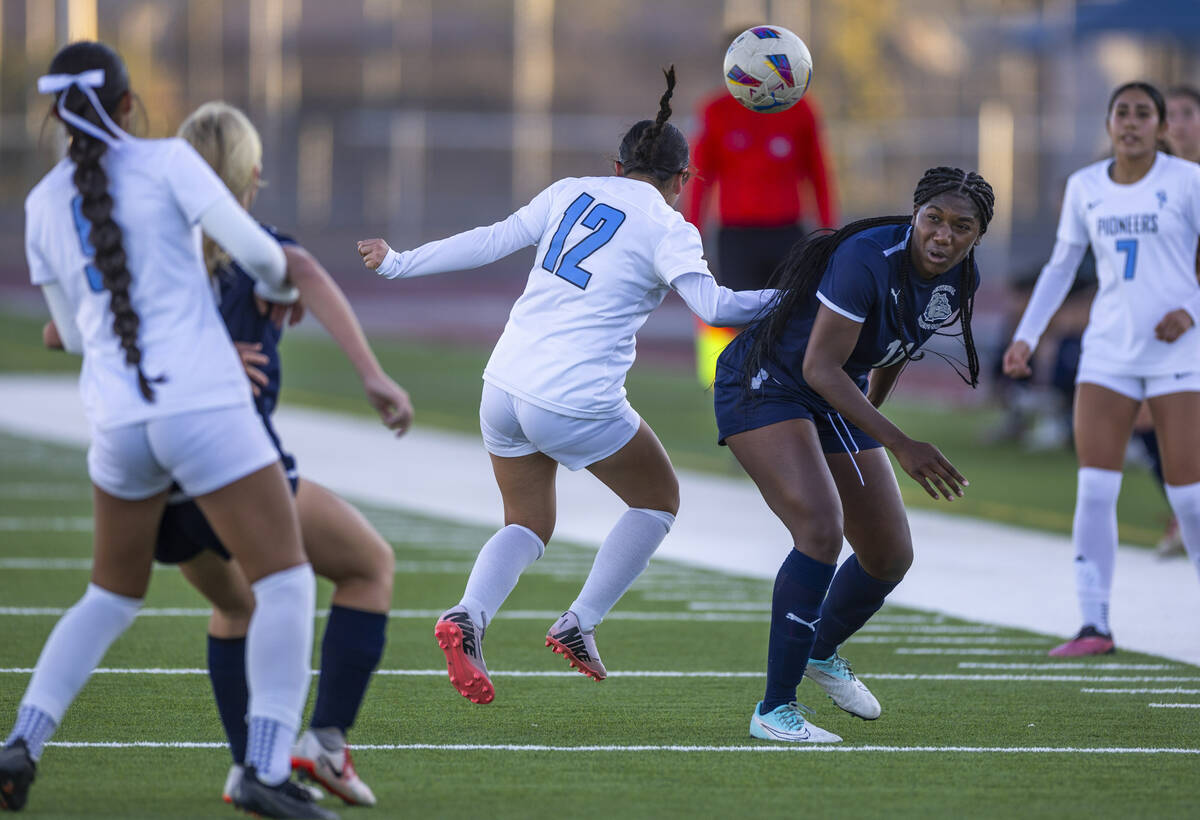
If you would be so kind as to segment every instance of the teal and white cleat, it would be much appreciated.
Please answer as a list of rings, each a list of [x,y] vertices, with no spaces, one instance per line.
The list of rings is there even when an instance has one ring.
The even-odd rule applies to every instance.
[[[811,743],[830,743],[841,742],[842,738],[818,727],[805,719],[802,710],[811,713],[807,708],[794,703],[784,704],[766,715],[760,715],[761,700],[756,706],[751,719],[749,731],[752,737],[768,740]]]
[[[875,720],[881,715],[881,707],[878,701],[865,685],[854,675],[848,662],[835,652],[833,656],[825,660],[810,659],[804,674],[820,686],[838,707],[851,714],[866,720]]]

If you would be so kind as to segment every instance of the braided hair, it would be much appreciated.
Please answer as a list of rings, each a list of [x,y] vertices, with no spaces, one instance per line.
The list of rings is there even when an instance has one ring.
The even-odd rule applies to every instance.
[[[112,217],[114,201],[108,190],[109,179],[100,161],[109,147],[107,143],[65,122],[70,139],[67,157],[75,164],[73,180],[81,198],[81,212],[91,225],[88,240],[94,250],[93,264],[100,271],[104,288],[109,291],[114,333],[118,338],[127,363],[136,369],[139,389],[145,401],[154,402],[155,394],[151,384],[164,381],[164,377],[148,378],[142,368],[142,352],[138,344],[140,319],[132,304],[129,291],[132,279],[123,245],[123,231]],[[49,67],[49,74],[75,74],[94,69],[104,69],[104,85],[95,90],[99,101],[110,116],[129,93],[129,77],[123,61],[115,51],[98,42],[82,41],[66,46],[56,54]],[[65,96],[64,108],[105,130],[104,124],[84,93],[73,86],[58,93]]]
[[[770,311],[759,324],[757,334],[744,364],[743,382],[747,387],[783,336],[792,315],[810,303],[833,254],[843,241],[860,232],[882,226],[911,224],[913,216],[896,215],[857,220],[835,231],[818,232],[794,246],[774,274],[773,280],[782,293]],[[985,233],[994,211],[994,194],[990,185],[977,173],[944,166],[927,169],[913,193],[914,209],[918,209],[940,194],[956,193],[967,197],[976,209],[980,225],[980,237]],[[971,328],[974,299],[975,254],[973,244],[961,266],[959,320],[967,361],[967,377],[954,368],[969,386],[977,386],[980,366]],[[904,298],[912,264],[910,253],[904,253],[900,266],[900,289],[893,306],[891,318],[901,342],[901,349],[906,362],[921,358],[914,344],[904,339],[906,309]]]
[[[619,160],[624,167],[625,176],[636,173],[650,175],[661,185],[675,175],[686,171],[690,161],[689,145],[686,138],[678,128],[668,122],[672,114],[670,103],[676,82],[674,65],[664,71],[667,89],[660,99],[659,111],[655,120],[642,120],[631,127],[623,137],[619,150]]]

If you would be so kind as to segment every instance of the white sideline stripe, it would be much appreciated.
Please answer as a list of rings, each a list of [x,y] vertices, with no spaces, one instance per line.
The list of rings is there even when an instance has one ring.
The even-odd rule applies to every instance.
[[[880,673],[860,672],[857,676],[874,680],[963,682],[967,681],[1014,682],[1044,682],[1153,683],[1200,682],[1200,677],[1161,676],[1157,677],[1125,676],[962,674],[906,673]],[[749,671],[632,670],[628,671],[610,671],[609,678],[702,678],[709,679],[760,678],[765,674],[761,670]],[[161,675],[207,675],[207,670],[202,668],[116,668],[102,667],[94,670],[93,674]],[[491,677],[558,678],[585,679],[576,672],[567,670],[510,670],[506,671],[490,671]],[[381,676],[425,677],[442,677],[447,674],[444,668],[431,669],[377,669],[375,674]],[[34,670],[29,667],[0,668],[0,674],[31,674]],[[316,675],[319,670],[311,670],[311,674]]]
[[[711,612],[618,612],[605,615],[605,620],[693,622],[761,622],[763,617],[752,614]],[[873,626],[869,623],[858,633],[908,633],[913,631],[930,632],[951,635],[1000,631],[994,627],[959,627],[917,626],[882,624]],[[138,617],[193,617],[208,616],[211,610],[204,608],[143,608]],[[513,610],[499,613],[498,619],[555,621],[562,613],[558,610]],[[0,616],[37,616],[60,615],[66,612],[66,608],[50,607],[0,607]],[[417,610],[399,609],[389,611],[389,619],[436,619],[443,610]],[[317,610],[318,616],[328,615],[328,610]],[[77,559],[60,559],[66,562]],[[0,558],[0,569],[4,566]]]
[[[82,484],[27,483],[13,482],[0,482],[0,497],[8,499],[52,499],[56,500],[67,499],[78,499],[85,502],[90,496],[91,490],[90,485]]]
[[[948,753],[971,754],[1039,754],[1200,755],[1200,748],[1108,747],[978,747],[932,746],[920,747],[820,744],[758,745],[611,745],[563,746],[519,744],[367,744],[355,743],[355,750],[402,751],[482,751],[547,752],[669,752],[692,753],[717,752],[752,753],[854,753]],[[227,744],[218,742],[154,741],[112,742],[50,741],[46,745],[60,748],[157,749],[225,749]]]
[[[1107,663],[1054,662],[1032,663],[996,663],[974,662],[960,662],[956,665],[961,669],[1000,670],[1072,670],[1076,669],[1116,671],[1163,671],[1180,669],[1180,665],[1168,664],[1141,664]]]
[[[1147,705],[1151,708],[1179,708],[1200,709],[1200,703],[1150,703]]]
[[[1095,694],[1184,694],[1193,695],[1200,694],[1200,689],[1192,689],[1176,687],[1172,688],[1085,688],[1080,689],[1080,693]]]
[[[1045,649],[1004,649],[973,647],[951,648],[929,647],[899,647],[894,650],[895,654],[908,655],[934,655],[945,656],[958,655],[981,656],[1002,656],[1026,654],[1037,655],[1045,655]]]
[[[91,532],[93,528],[92,517],[41,517],[37,518],[15,517],[0,517],[0,531],[13,532],[42,532],[46,531],[67,532]]]

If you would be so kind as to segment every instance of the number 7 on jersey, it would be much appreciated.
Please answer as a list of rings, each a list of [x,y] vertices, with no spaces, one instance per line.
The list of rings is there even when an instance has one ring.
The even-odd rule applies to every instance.
[[[584,290],[593,274],[579,266],[582,261],[609,242],[626,217],[625,213],[603,203],[594,204],[595,198],[586,193],[581,193],[566,210],[553,236],[541,265],[543,269],[565,279]],[[582,219],[582,226],[594,231],[563,253],[563,246],[570,231]]]

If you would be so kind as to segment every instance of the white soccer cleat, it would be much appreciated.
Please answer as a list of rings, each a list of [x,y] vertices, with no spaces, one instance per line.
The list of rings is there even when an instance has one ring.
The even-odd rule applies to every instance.
[[[750,723],[749,732],[752,737],[768,740],[791,742],[816,743],[830,743],[841,742],[842,738],[818,727],[806,720],[801,710],[809,711],[795,702],[782,705],[765,715],[760,715],[761,701],[755,707]]]
[[[309,729],[300,736],[292,750],[291,766],[302,777],[310,778],[323,786],[346,803],[351,805],[374,806],[377,800],[372,791],[358,776],[350,754],[350,749],[340,731],[323,729],[319,730],[325,739],[325,744],[316,730]],[[324,745],[332,741],[333,748]]]
[[[819,685],[839,708],[865,720],[875,720],[881,715],[881,707],[878,701],[870,691],[853,673],[848,663],[836,653],[830,658],[822,661],[811,658],[806,668],[804,675]]]

